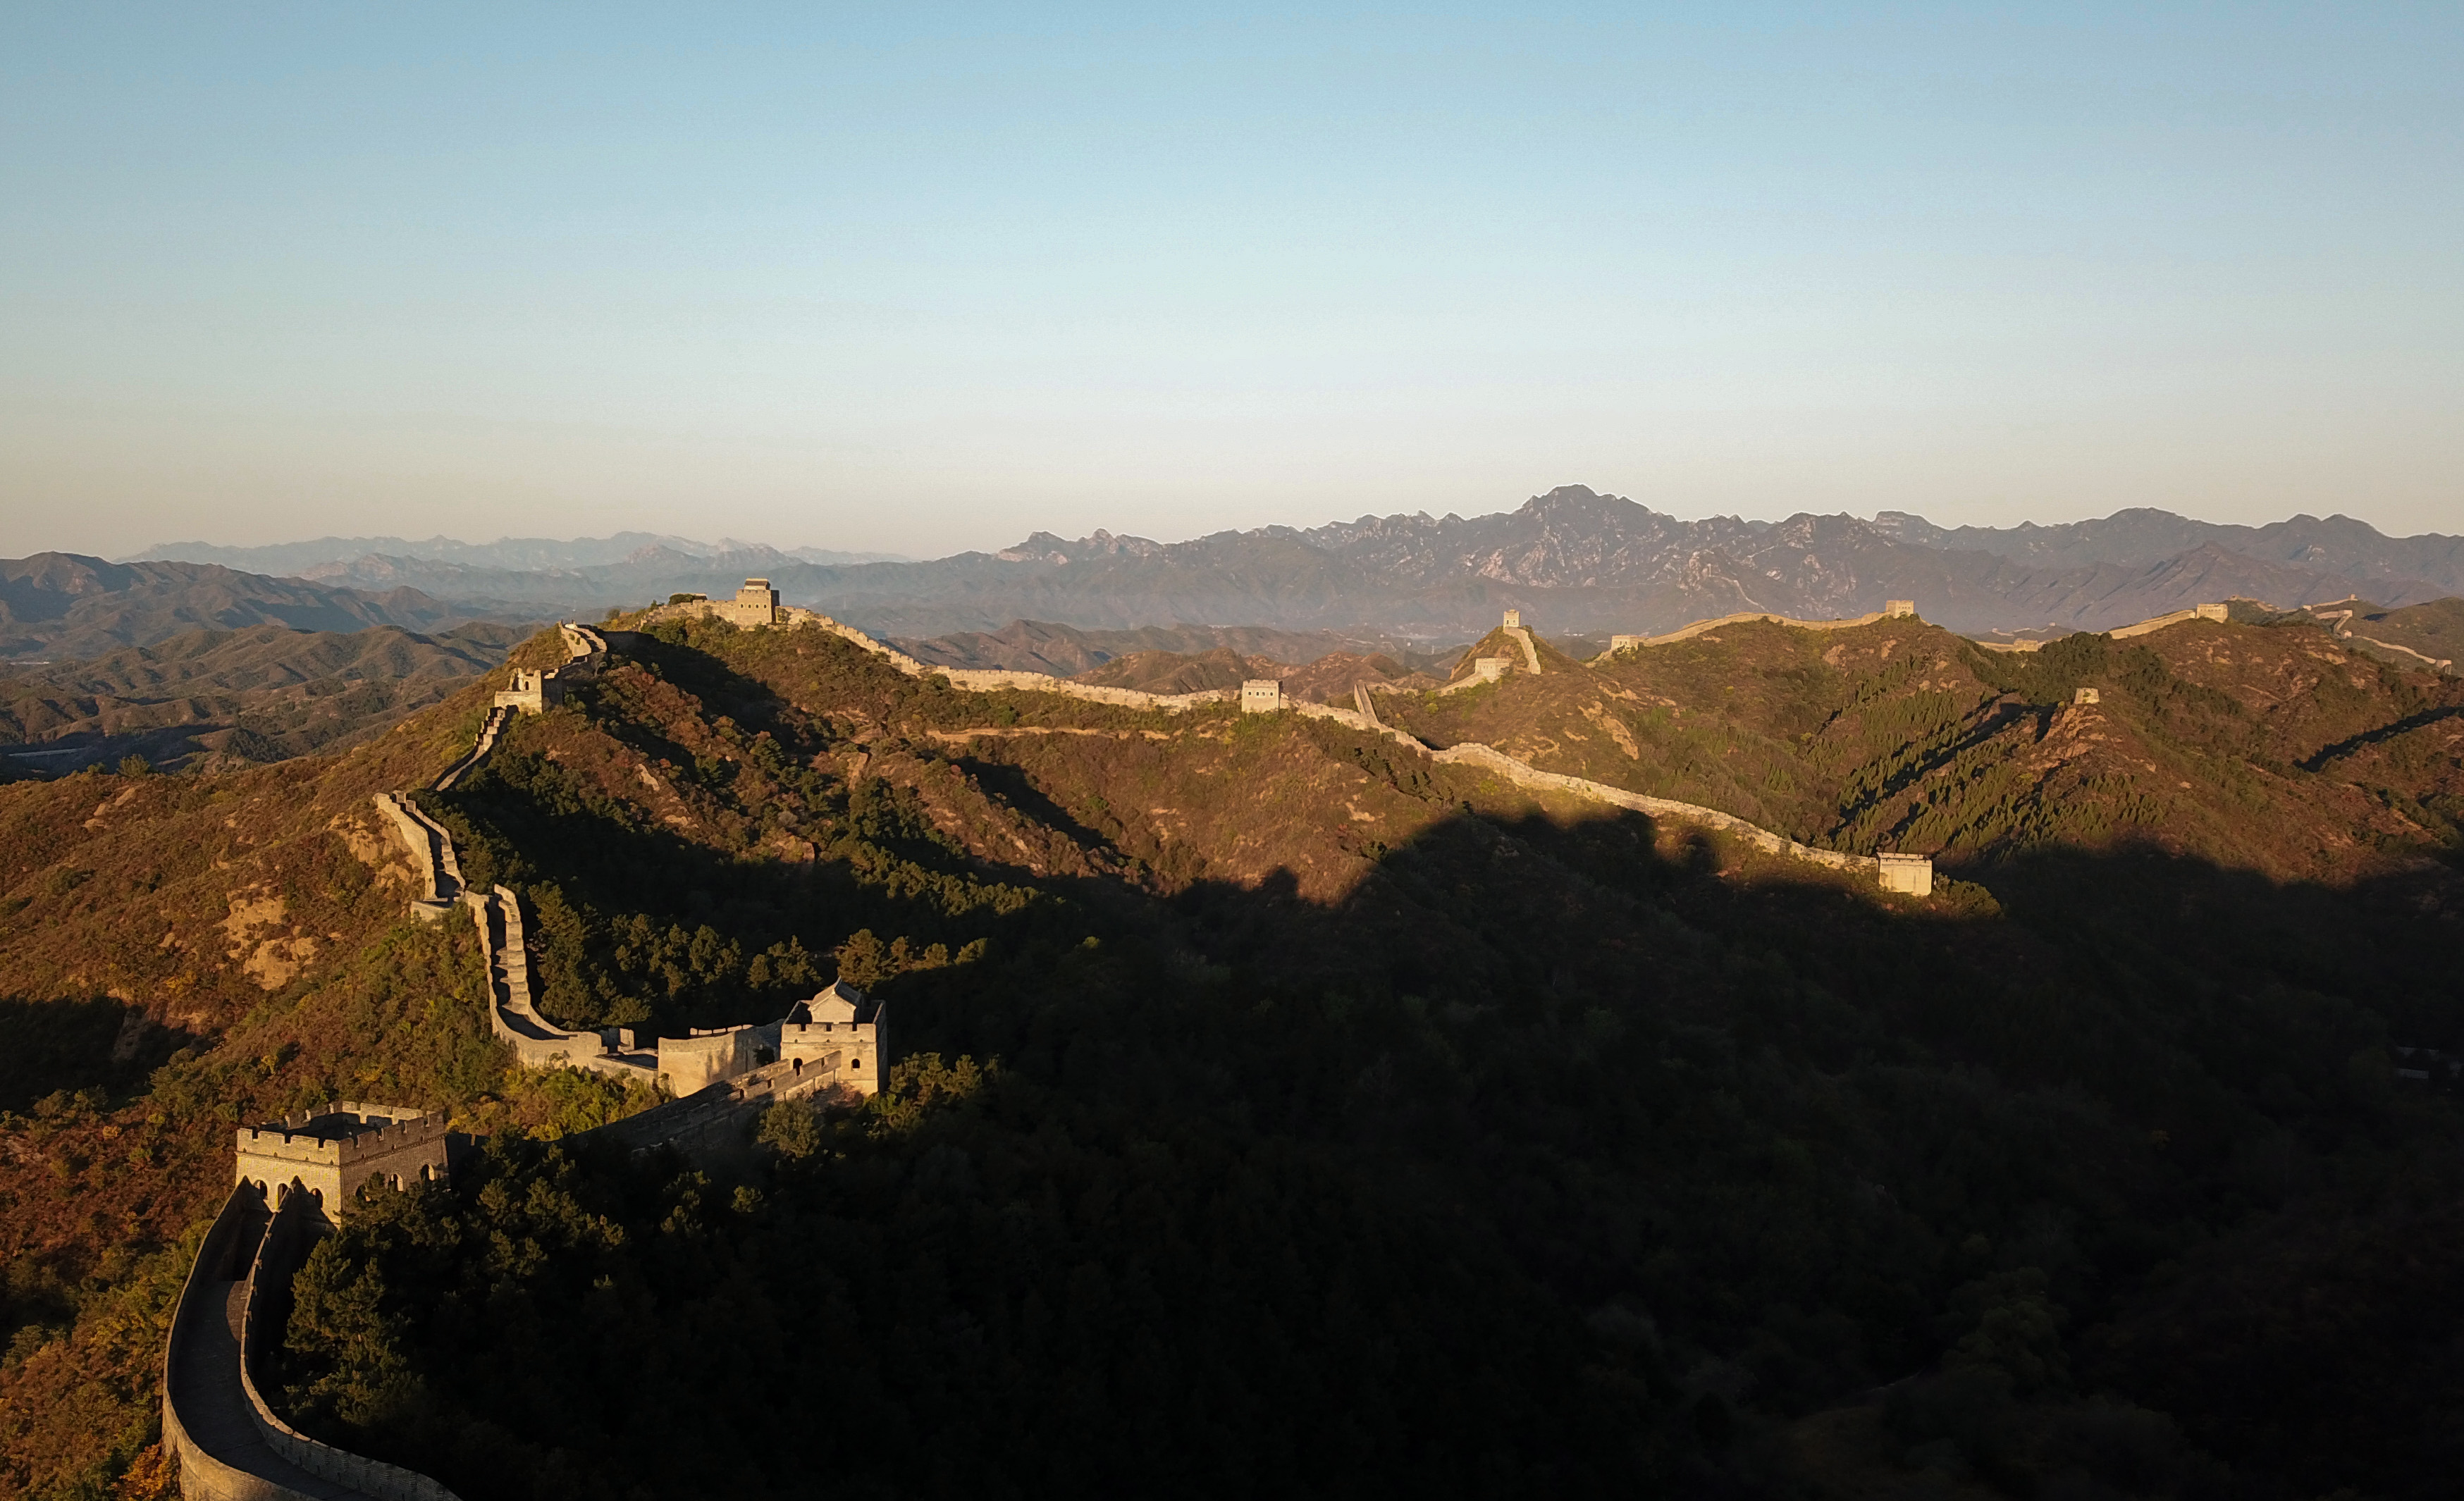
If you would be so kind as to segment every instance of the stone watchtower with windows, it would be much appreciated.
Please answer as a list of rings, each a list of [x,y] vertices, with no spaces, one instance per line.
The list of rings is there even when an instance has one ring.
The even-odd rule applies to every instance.
[[[400,1189],[417,1181],[444,1180],[450,1167],[448,1136],[444,1116],[416,1110],[341,1100],[264,1126],[237,1130],[234,1181],[253,1182],[276,1203],[288,1192],[306,1192],[327,1221],[338,1220],[362,1185],[375,1180]]]
[[[875,1094],[883,1085],[883,1005],[845,982],[835,982],[808,1000],[800,1003],[779,1026],[778,1057],[780,1062],[796,1064],[799,1079],[815,1074],[864,1095]]]
[[[777,622],[780,597],[767,579],[747,579],[732,600],[714,604],[710,612],[741,628],[771,625]]]
[[[1279,713],[1286,706],[1281,679],[1249,679],[1243,682],[1240,693],[1240,703],[1243,714]]]

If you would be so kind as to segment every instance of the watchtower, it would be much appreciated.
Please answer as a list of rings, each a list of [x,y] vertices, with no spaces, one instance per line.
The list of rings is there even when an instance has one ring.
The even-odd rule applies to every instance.
[[[1933,882],[1932,860],[1927,856],[1900,853],[1881,853],[1877,856],[1879,883],[1882,890],[1919,896],[1930,896]]]
[[[745,581],[731,601],[715,606],[713,611],[740,628],[770,625],[776,623],[780,595],[765,578],[753,578]]]
[[[1240,702],[1243,714],[1276,713],[1285,707],[1281,679],[1250,679],[1242,682]]]
[[[844,982],[836,982],[807,1001],[800,1004],[780,1026],[779,1060],[798,1065],[800,1078],[819,1069],[829,1081],[869,1096],[879,1092],[883,1076],[882,1004]]]
[[[348,1101],[338,1101],[263,1127],[241,1128],[236,1132],[234,1181],[253,1182],[275,1201],[286,1191],[306,1192],[327,1221],[338,1220],[363,1183],[378,1180],[400,1189],[417,1181],[445,1179],[448,1169],[448,1138],[444,1117],[423,1111]]]
[[[493,707],[510,707],[528,715],[539,715],[563,702],[564,686],[553,671],[516,669],[512,686],[494,695]]]

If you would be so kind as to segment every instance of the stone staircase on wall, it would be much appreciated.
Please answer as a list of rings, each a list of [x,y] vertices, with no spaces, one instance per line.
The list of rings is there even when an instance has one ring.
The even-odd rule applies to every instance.
[[[406,796],[391,792],[377,794],[372,801],[411,859],[420,893],[412,900],[413,911],[426,920],[436,920],[450,911],[462,894],[461,875],[450,835]]]
[[[431,791],[449,791],[486,760],[517,711],[508,706],[499,706],[493,709],[483,723],[477,741],[469,753],[431,783]]]

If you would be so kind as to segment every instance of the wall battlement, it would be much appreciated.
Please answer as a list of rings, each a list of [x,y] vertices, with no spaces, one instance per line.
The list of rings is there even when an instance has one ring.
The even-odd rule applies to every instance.
[[[237,1129],[234,1137],[234,1181],[254,1183],[278,1203],[287,1192],[304,1191],[328,1220],[342,1214],[362,1185],[373,1180],[399,1186],[446,1177],[449,1163],[449,1135],[444,1117],[416,1110],[341,1101],[265,1126]]]

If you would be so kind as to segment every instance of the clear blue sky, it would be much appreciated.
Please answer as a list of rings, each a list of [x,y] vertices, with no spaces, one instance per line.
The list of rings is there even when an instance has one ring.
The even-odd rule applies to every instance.
[[[1401,510],[1486,511],[1576,481],[1686,515],[1911,508],[1947,522],[2069,519],[2142,503],[2238,521],[2342,510],[2394,531],[2464,528],[2464,7],[1596,8],[1203,12],[1157,8],[94,6],[16,0],[0,28],[0,554],[363,533],[567,536],[631,528],[929,555],[1103,526],[1158,537]]]

